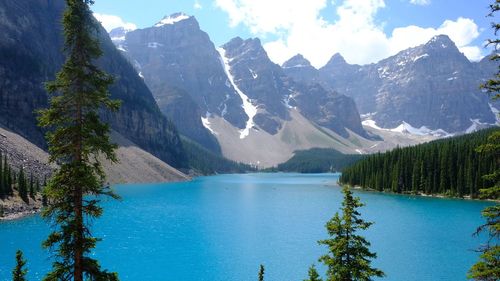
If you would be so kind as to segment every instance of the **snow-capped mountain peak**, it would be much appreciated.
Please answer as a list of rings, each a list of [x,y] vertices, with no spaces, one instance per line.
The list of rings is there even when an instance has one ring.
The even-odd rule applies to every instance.
[[[455,43],[446,35],[438,35],[433,37],[432,37],[430,41],[426,44],[424,45],[429,46],[436,46],[442,48],[446,48],[450,47],[455,46]]]
[[[297,54],[284,63],[283,63],[282,67],[285,69],[288,68],[307,67],[312,67],[310,62],[300,54]]]
[[[169,16],[166,16],[160,21],[153,26],[158,27],[159,27],[167,25],[172,25],[178,22],[191,18],[192,17],[183,13],[175,13]]]

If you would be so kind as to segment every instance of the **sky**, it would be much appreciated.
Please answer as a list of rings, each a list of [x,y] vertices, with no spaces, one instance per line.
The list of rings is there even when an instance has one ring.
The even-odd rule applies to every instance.
[[[459,49],[472,61],[477,61],[490,52],[484,48],[485,41],[494,36],[490,26],[496,18],[488,17],[488,6],[493,0],[150,0],[146,1],[128,0],[96,0],[92,10],[108,31],[116,27],[122,26],[133,29],[151,27],[164,17],[177,12],[182,12],[196,17],[202,30],[208,33],[215,45],[219,46],[238,36],[245,38],[259,37],[270,58],[276,63],[280,64],[299,53],[308,59],[316,68],[326,64],[333,54],[340,53],[349,63],[364,64],[373,63],[395,54],[399,51],[425,43],[437,34],[446,34],[454,41]]]

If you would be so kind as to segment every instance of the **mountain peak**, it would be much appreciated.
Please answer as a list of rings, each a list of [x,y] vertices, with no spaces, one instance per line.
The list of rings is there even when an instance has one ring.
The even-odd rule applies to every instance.
[[[285,62],[284,62],[282,66],[283,68],[302,67],[312,67],[310,63],[303,55],[299,54],[297,54]]]
[[[344,58],[340,53],[337,53],[333,55],[325,66],[326,67],[331,67],[347,65],[348,64]]]
[[[240,37],[235,37],[232,39],[221,47],[227,50],[231,50],[243,47],[244,48],[248,50],[252,50],[257,51],[264,50],[262,46],[261,42],[259,38],[253,38],[245,39],[245,40]]]
[[[127,29],[123,27],[118,27],[113,29],[109,32],[109,36],[112,38],[120,38],[125,36],[128,32],[132,31],[131,29]]]
[[[443,35],[438,35],[431,38],[425,45],[425,46],[430,47],[447,48],[452,47],[456,47],[454,42],[449,38],[449,36],[442,34]]]
[[[195,17],[193,17],[181,12],[178,12],[165,17],[160,21],[153,26],[158,27],[159,27],[167,25],[172,25],[179,22],[193,18]]]

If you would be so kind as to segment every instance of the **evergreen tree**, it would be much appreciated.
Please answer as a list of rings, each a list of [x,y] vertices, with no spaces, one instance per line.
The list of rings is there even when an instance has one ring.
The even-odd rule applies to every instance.
[[[36,180],[35,189],[35,193],[39,193],[41,191],[40,182],[38,178]]]
[[[6,188],[4,187],[3,174],[3,169],[1,160],[2,158],[2,153],[0,150],[0,199],[2,199],[6,197]]]
[[[488,143],[488,137],[493,133],[500,132],[500,128],[492,128],[471,134],[436,141],[411,147],[400,148],[384,153],[379,153],[368,156],[351,166],[344,169],[339,180],[341,183],[353,186],[360,186],[366,188],[374,188],[381,191],[386,190],[398,193],[412,193],[439,194],[451,196],[463,196],[477,197],[481,188],[488,185],[491,179],[482,177],[488,173],[493,174],[499,164],[491,154],[478,154],[475,149],[480,145]],[[497,195],[491,193],[488,198],[496,199]]]
[[[265,269],[263,265],[260,265],[259,273],[258,276],[258,280],[260,281],[264,281],[264,279]]]
[[[28,192],[26,180],[23,167],[21,167],[18,177],[18,189],[19,195],[24,202],[29,203],[28,194]]]
[[[481,253],[480,259],[470,270],[468,274],[468,278],[477,280],[492,281],[500,280],[500,246],[498,242],[500,238],[500,204],[487,207],[482,211],[482,215],[486,220],[486,224],[481,226],[477,229],[476,234],[486,231],[489,237],[488,242],[479,249]],[[491,198],[500,199],[500,131],[495,131],[489,137],[487,143],[477,148],[481,156],[486,155],[490,156],[496,164],[496,169],[484,177],[485,180],[490,186],[480,190],[480,196],[484,198]],[[494,99],[500,99],[500,66],[494,78],[487,81],[482,87],[490,93],[494,94]],[[493,45],[495,49],[494,54],[491,59],[495,61],[500,61],[500,56],[498,53],[498,47],[500,43],[500,39],[496,38],[492,40],[489,40],[489,44]],[[495,13],[500,10],[500,0],[496,0],[490,7],[490,16],[494,16]],[[500,23],[493,23],[492,26],[496,36],[500,28]]]
[[[327,230],[331,238],[317,242],[329,247],[329,253],[321,257],[319,261],[323,262],[328,268],[327,273],[327,281],[349,281],[354,280],[365,281],[372,280],[372,277],[383,277],[384,273],[381,270],[371,267],[371,259],[376,259],[376,254],[369,251],[370,244],[364,237],[357,234],[358,231],[367,229],[373,224],[370,222],[366,222],[362,219],[360,214],[357,209],[364,206],[357,197],[353,197],[352,193],[346,185],[342,190],[344,197],[342,204],[342,214],[337,213],[326,225]]]
[[[500,245],[497,244],[500,237],[500,205],[498,204],[486,208],[482,211],[482,215],[486,218],[486,224],[478,228],[475,234],[477,235],[485,230],[488,234],[489,238],[486,244],[481,247],[478,251],[481,252],[480,259],[477,263],[473,265],[469,272],[467,277],[470,279],[485,281],[496,281],[500,280]]]
[[[7,167],[7,188],[9,195],[13,195],[13,186],[14,182],[13,182],[15,177],[13,176],[13,172],[12,172],[10,167]]]
[[[314,265],[313,265],[309,268],[308,275],[309,278],[304,280],[305,281],[322,281],[322,280],[319,275]]]
[[[55,261],[51,270],[44,280],[72,280],[77,281],[90,280],[118,280],[117,274],[102,270],[97,260],[93,259],[90,254],[98,241],[91,233],[88,222],[102,215],[102,209],[99,205],[99,195],[115,196],[108,187],[104,187],[105,176],[99,159],[105,158],[116,163],[114,151],[117,146],[110,142],[109,126],[100,121],[99,110],[104,109],[115,111],[119,108],[119,102],[109,99],[108,87],[114,82],[111,77],[96,67],[95,62],[102,54],[97,37],[99,28],[88,5],[93,4],[94,0],[66,0],[66,9],[63,16],[66,60],[55,81],[47,83],[47,91],[52,95],[49,108],[40,112],[40,126],[50,129],[46,136],[49,148],[50,162],[58,164],[58,168],[48,182],[45,191],[49,203],[42,215],[55,223],[53,231],[44,243],[44,247],[55,250]],[[92,199],[84,200],[84,195],[90,195]]]
[[[33,174],[30,175],[29,186],[29,197],[32,197],[30,198],[35,199],[35,193],[36,193],[35,189],[35,185],[34,181]]]
[[[2,180],[2,184],[4,191],[5,195],[11,195],[12,192],[11,187],[9,181],[9,175],[10,173],[9,168],[7,164],[7,157],[8,156],[4,155],[2,169],[3,167],[2,177],[1,182]]]
[[[23,253],[19,249],[16,253],[16,265],[12,272],[12,280],[15,281],[26,281],[26,275],[28,270],[24,268],[26,264],[26,260],[23,257]]]

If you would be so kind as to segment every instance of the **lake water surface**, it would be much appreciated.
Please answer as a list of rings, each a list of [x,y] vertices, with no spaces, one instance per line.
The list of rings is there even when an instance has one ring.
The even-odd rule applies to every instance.
[[[248,174],[201,177],[186,183],[117,186],[123,201],[105,201],[105,215],[94,223],[95,234],[104,239],[98,246],[95,254],[105,269],[118,272],[121,280],[224,281],[236,281],[257,280],[258,265],[265,264],[267,281],[298,281],[306,278],[309,265],[316,263],[319,256],[327,251],[315,241],[328,237],[324,225],[340,207],[342,195],[336,183],[339,175],[327,174],[313,175],[291,174]],[[479,212],[489,203],[472,201],[413,197],[354,191],[366,205],[360,210],[364,218],[376,222],[365,234],[378,256],[374,264],[388,275],[384,280],[407,281],[465,280],[466,272],[477,259],[477,254],[472,251],[482,240],[471,235],[482,220]],[[46,222],[37,215],[17,221],[0,222],[0,280],[9,280],[16,250],[23,250],[28,260],[29,280],[40,280],[50,268],[49,254],[39,246],[49,231]],[[319,266],[320,273],[324,273],[324,268]]]

